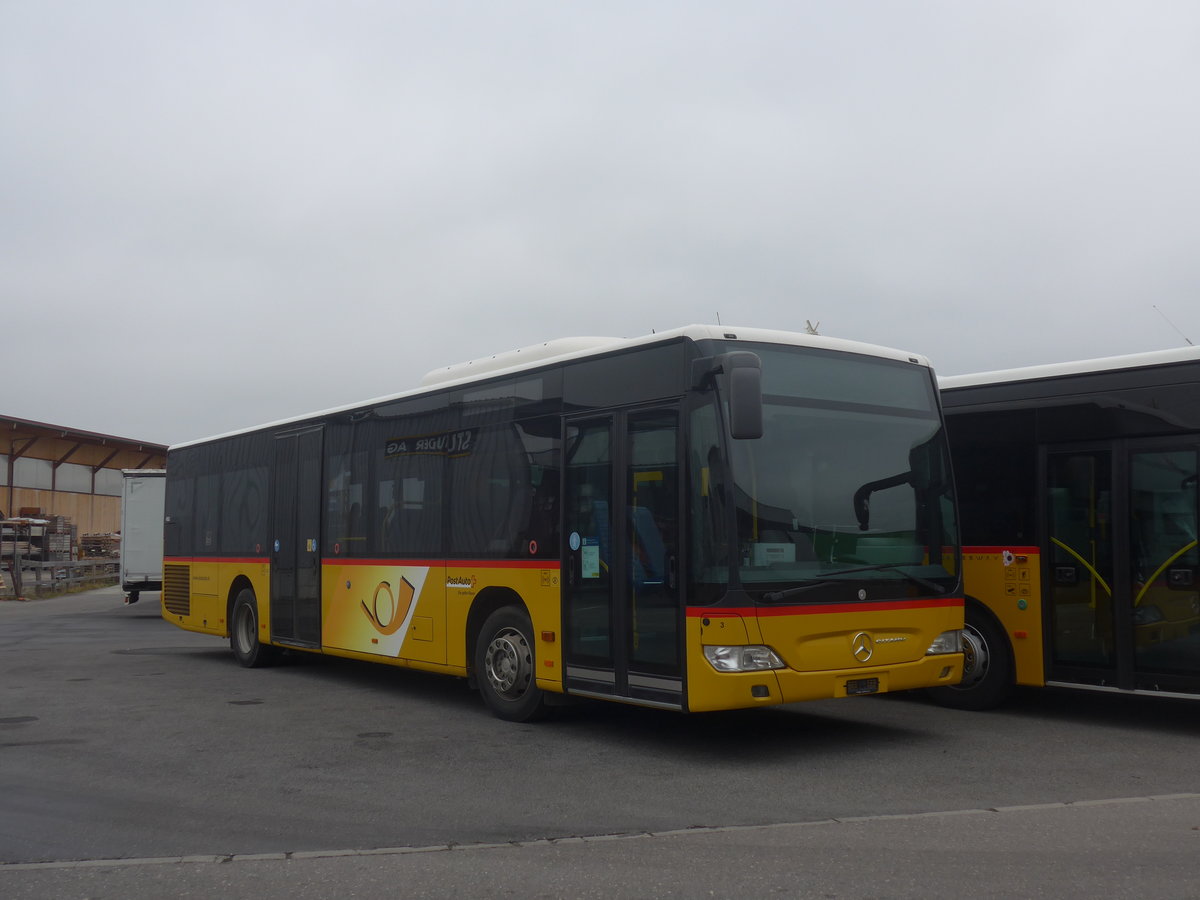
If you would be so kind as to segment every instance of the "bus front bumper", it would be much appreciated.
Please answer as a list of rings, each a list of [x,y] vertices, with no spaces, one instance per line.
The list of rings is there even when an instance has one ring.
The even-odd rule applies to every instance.
[[[697,671],[689,680],[689,709],[693,712],[772,705],[822,699],[869,695],[957,684],[963,676],[963,656],[959,653],[929,655],[912,662],[849,669],[803,672],[785,668],[752,672],[719,673],[710,669],[701,676]]]

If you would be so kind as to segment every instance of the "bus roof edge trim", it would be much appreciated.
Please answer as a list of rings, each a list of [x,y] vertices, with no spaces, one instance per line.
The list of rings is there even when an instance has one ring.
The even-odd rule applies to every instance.
[[[1124,369],[1147,367],[1200,360],[1200,347],[1188,346],[1109,357],[1015,368],[977,373],[938,377],[939,387],[943,390],[1043,379]]]
[[[570,337],[551,340],[541,343],[431,370],[418,383],[423,387],[431,387],[538,362],[543,362],[580,353],[597,351],[603,348],[616,348],[625,343],[625,339],[602,337]]]

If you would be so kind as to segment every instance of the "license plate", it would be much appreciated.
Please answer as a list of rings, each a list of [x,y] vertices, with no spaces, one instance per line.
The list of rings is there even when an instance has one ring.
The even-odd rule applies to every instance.
[[[879,678],[851,679],[846,682],[846,691],[847,695],[858,695],[875,693],[879,691]]]

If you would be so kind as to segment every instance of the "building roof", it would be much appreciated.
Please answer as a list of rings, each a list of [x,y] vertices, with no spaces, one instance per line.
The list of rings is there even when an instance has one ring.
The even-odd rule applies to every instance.
[[[154,443],[0,415],[0,453],[7,454],[11,460],[22,458],[48,460],[57,464],[70,463],[94,468],[132,469],[162,466],[168,446]]]

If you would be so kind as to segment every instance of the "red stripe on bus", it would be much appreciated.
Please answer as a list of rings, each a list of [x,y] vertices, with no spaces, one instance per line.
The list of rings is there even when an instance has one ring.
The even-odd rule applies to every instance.
[[[435,568],[477,568],[510,569],[557,569],[561,567],[558,560],[433,560],[411,559],[381,558],[374,559],[333,557],[322,559],[322,564],[329,566],[337,565],[344,566],[413,566]]]
[[[931,598],[921,600],[909,601],[903,600],[871,602],[854,602],[798,606],[718,608],[688,607],[687,614],[688,618],[717,617],[729,615],[748,617],[849,613],[930,608],[962,608],[963,598]]]
[[[1000,554],[1007,551],[1015,554],[1030,555],[1035,555],[1040,554],[1040,547],[1022,546],[965,546],[961,549],[963,553],[983,553]]]
[[[381,565],[394,566],[401,565],[431,567],[462,568],[539,569],[557,569],[561,567],[558,560],[430,560],[388,558],[384,559],[342,558],[322,558],[322,565],[377,566]],[[164,557],[164,563],[212,563],[265,564],[270,562],[270,557]]]
[[[205,563],[264,564],[269,562],[269,557],[249,557],[245,558],[233,557],[164,557],[164,563]]]

